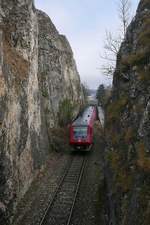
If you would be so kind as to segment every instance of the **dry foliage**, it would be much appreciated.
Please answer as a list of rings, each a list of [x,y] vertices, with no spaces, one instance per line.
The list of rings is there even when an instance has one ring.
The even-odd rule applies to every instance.
[[[142,82],[146,83],[150,81],[150,74],[148,69],[146,70],[144,72],[144,70],[139,73],[139,75],[138,79]]]
[[[138,158],[137,162],[138,168],[139,166],[142,170],[146,171],[150,171],[150,159],[148,155],[146,155],[146,150],[145,146],[143,142],[141,142],[140,144],[139,142],[138,149]]]
[[[51,145],[51,150],[53,150],[57,152],[63,152],[68,150],[69,146],[69,128],[67,127],[63,127],[65,128],[57,127],[59,128],[54,128],[49,130],[49,137]]]
[[[122,58],[122,62],[124,66],[126,65],[127,67],[132,66],[138,66],[147,64],[149,55],[149,51],[146,49],[142,49],[138,51],[134,54],[129,55]]]
[[[109,152],[108,155],[108,159],[112,168],[114,172],[115,182],[117,187],[121,188],[122,191],[125,192],[129,191],[131,187],[132,183],[132,177],[130,173],[129,175],[129,171],[123,166],[121,158],[119,154],[119,152],[115,152],[113,151],[114,152]]]
[[[127,128],[127,129],[125,133],[125,138],[124,136],[125,143],[129,144],[133,143],[134,139],[135,141],[136,134],[135,130],[131,127]]]
[[[122,112],[125,108],[126,104],[127,106],[128,100],[127,96],[122,96],[121,98],[116,101],[112,103],[109,105],[107,110],[108,114],[107,117],[108,115],[107,119],[109,123],[116,121],[119,117],[120,119],[120,116]]]

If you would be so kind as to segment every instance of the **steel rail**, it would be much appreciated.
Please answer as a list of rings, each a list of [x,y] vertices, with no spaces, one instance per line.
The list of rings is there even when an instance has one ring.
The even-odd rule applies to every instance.
[[[71,160],[69,163],[69,164],[65,170],[64,174],[58,185],[58,186],[55,191],[52,197],[50,197],[48,205],[41,220],[39,225],[43,225],[43,223],[45,219],[47,214],[53,203],[54,202],[58,192],[61,187],[66,176],[71,166],[73,159],[72,157]]]
[[[70,194],[71,199],[67,206],[68,208],[68,215],[66,215],[66,219],[64,216],[65,222],[64,224],[69,225],[72,217],[73,211],[75,204],[77,196],[82,178],[83,173],[86,163],[87,159],[85,156],[81,158],[80,157],[81,162],[80,163],[79,159],[74,156],[71,161],[69,165],[66,169],[64,175],[54,193],[53,197],[51,199],[50,197],[49,203],[47,207],[40,223],[40,225],[48,224],[47,222],[48,220],[47,219],[53,218],[53,210],[54,210],[56,214],[57,210],[57,207],[60,205],[57,205],[57,200],[58,202],[60,193],[67,193],[65,189],[65,192],[63,192],[63,186],[69,183],[70,184],[72,185],[72,181],[74,184],[75,188],[74,192]],[[58,212],[58,216],[63,215],[63,210],[60,214],[60,212]],[[65,211],[65,204],[64,202],[63,208]],[[73,181],[72,179],[70,181],[70,177],[73,177]],[[57,223],[55,221],[54,223],[55,225]],[[57,224],[57,225],[61,225],[59,224]],[[66,181],[65,179],[66,177]],[[52,211],[52,215],[51,213]],[[49,217],[48,215],[49,213]]]
[[[71,220],[74,208],[77,197],[77,196],[79,189],[82,177],[85,167],[87,161],[87,157],[86,159],[84,159],[80,173],[77,186],[74,199],[72,205],[70,212],[69,219],[68,217],[67,225],[70,225]]]

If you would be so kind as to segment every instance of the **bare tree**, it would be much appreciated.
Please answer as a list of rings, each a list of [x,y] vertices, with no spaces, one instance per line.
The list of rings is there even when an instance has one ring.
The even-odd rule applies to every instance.
[[[117,36],[114,36],[111,31],[106,31],[105,38],[104,48],[104,52],[101,58],[104,62],[104,65],[102,65],[102,72],[106,75],[113,75],[116,64],[116,60],[117,54],[120,48],[121,44],[124,39],[126,34],[127,28],[129,24],[131,16],[131,0],[118,0],[117,5],[118,5],[117,10],[118,8],[118,14],[120,22],[120,26],[119,33]]]
[[[118,13],[120,20],[121,24],[121,28],[123,36],[124,39],[125,37],[127,28],[129,24],[131,16],[131,1],[129,0],[119,0],[118,5],[118,9],[119,15]]]
[[[104,62],[104,64],[101,69],[104,74],[109,76],[113,74],[115,66],[117,54],[119,50],[120,46],[122,40],[120,35],[119,35],[116,37],[114,37],[112,33],[108,31],[106,31],[105,37],[104,48],[104,52],[102,56],[101,57],[101,58]]]
[[[116,56],[120,47],[121,37],[122,36],[118,36],[116,39],[111,32],[107,31],[106,32],[106,38],[105,47],[104,45],[105,51],[106,49],[108,53],[109,52]],[[110,59],[111,61],[111,58]]]

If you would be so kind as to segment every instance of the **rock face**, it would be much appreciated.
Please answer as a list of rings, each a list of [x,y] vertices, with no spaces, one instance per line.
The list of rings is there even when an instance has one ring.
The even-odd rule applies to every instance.
[[[39,79],[40,87],[43,99],[42,98],[43,108],[48,112],[46,120],[47,124],[49,128],[53,127],[58,119],[58,115],[57,114],[59,110],[60,105],[63,101],[63,99],[70,99],[72,103],[76,103],[77,110],[83,100],[81,86],[79,78],[77,71],[75,62],[72,56],[73,54],[70,46],[65,36],[60,35],[50,20],[50,18],[44,13],[38,10],[36,11],[38,20],[39,28],[39,68],[38,75]]]
[[[149,176],[150,168],[150,0],[141,0],[138,7],[136,15],[128,28],[126,36],[118,55],[116,71],[115,71],[113,83],[113,93],[112,98],[107,110],[106,120],[107,122],[106,126],[109,144],[108,158],[108,167],[111,172],[108,176],[113,173],[113,178],[108,180],[109,185],[111,188],[111,204],[114,204],[112,216],[112,224],[127,225],[139,224],[148,225],[150,220],[150,206],[149,202],[150,196],[149,188],[150,182]]]
[[[50,136],[49,129],[58,126],[59,118],[59,112],[61,103],[67,99],[72,104],[77,106],[73,113],[77,113],[79,107],[83,101],[83,96],[79,77],[73,57],[71,48],[66,38],[58,33],[55,27],[47,15],[35,9],[33,1],[29,0],[1,0],[0,5],[0,223],[6,224],[5,218],[10,216],[9,212],[13,212],[14,206],[14,200],[18,201],[26,191],[34,178],[37,172],[44,164],[47,158],[49,151]]]

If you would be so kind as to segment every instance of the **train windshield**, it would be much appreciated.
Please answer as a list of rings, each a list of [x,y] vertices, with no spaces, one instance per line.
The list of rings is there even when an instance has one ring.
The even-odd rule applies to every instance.
[[[75,139],[82,138],[86,138],[87,136],[87,127],[74,127],[74,137]]]

